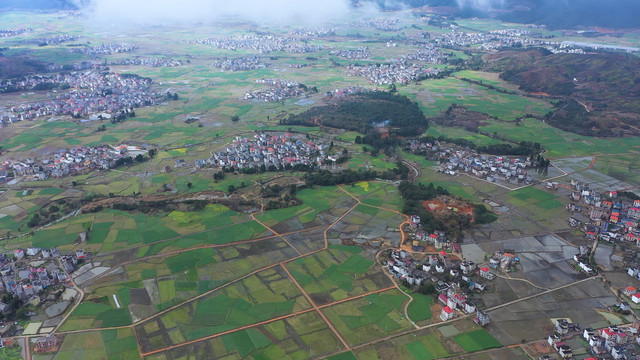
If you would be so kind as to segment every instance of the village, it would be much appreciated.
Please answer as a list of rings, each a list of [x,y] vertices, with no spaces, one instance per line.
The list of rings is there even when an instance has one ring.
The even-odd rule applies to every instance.
[[[210,66],[219,69],[223,71],[247,71],[259,69],[268,67],[268,64],[264,63],[260,57],[256,56],[240,56],[240,57],[216,59]]]
[[[332,91],[327,92],[327,96],[331,98],[340,98],[352,95],[359,94],[367,93],[371,91],[370,89],[359,86],[350,86],[345,88],[330,90]]]
[[[108,114],[106,118],[114,117],[123,112],[130,116],[133,108],[154,105],[168,98],[151,90],[152,80],[134,75],[125,76],[113,73],[91,72],[77,72],[47,76],[33,76],[20,80],[4,80],[0,86],[7,91],[38,90],[50,90],[49,96],[50,100],[25,103],[0,110],[0,121],[5,125],[20,121],[30,120],[45,116],[58,115],[67,115],[75,117],[81,117],[100,112]],[[70,89],[63,93],[58,93],[58,89],[63,90]]]
[[[419,61],[434,64],[439,64],[446,60],[448,56],[440,51],[438,48],[431,44],[425,44],[424,48],[420,48],[414,53],[409,54],[404,57],[408,60],[415,61]]]
[[[392,250],[386,264],[388,272],[410,287],[420,287],[430,284],[436,293],[438,302],[443,306],[439,315],[440,321],[446,321],[454,318],[461,314],[475,314],[474,321],[483,327],[489,323],[489,317],[487,313],[477,307],[468,297],[468,292],[481,292],[485,290],[487,281],[493,280],[496,276],[486,267],[478,268],[475,262],[454,260],[443,251],[438,255],[427,255],[426,260],[420,261],[404,250]]]
[[[0,182],[10,181],[14,178],[21,177],[26,181],[36,181],[45,180],[51,177],[57,178],[84,173],[97,169],[109,169],[117,166],[119,162],[123,163],[128,159],[140,159],[149,152],[142,147],[125,145],[115,146],[107,145],[96,147],[78,147],[67,150],[62,150],[49,154],[37,159],[8,160],[0,164]]]
[[[399,24],[399,18],[377,17],[375,18],[366,18],[359,21],[353,24],[355,26],[371,27],[372,28],[383,31],[398,31],[399,29],[398,22]]]
[[[138,66],[157,67],[174,67],[183,66],[183,61],[169,58],[147,58],[135,57],[117,61],[113,61],[109,62],[109,65],[113,65],[120,66],[124,65],[127,66],[134,65]]]
[[[332,55],[337,56],[349,59],[355,60],[359,60],[368,59],[371,55],[367,47],[360,47],[353,49],[346,49],[334,50],[329,53]]]
[[[530,159],[523,158],[481,154],[468,148],[449,145],[443,142],[435,141],[431,142],[415,141],[409,142],[408,149],[414,153],[424,155],[428,159],[439,162],[439,171],[448,175],[455,176],[460,173],[464,173],[487,181],[515,185],[525,184],[528,185],[534,183],[536,179],[532,171],[537,164]]]
[[[266,54],[278,51],[285,51],[293,53],[313,53],[323,50],[325,46],[303,43],[295,43],[295,38],[291,36],[270,35],[259,35],[250,34],[237,37],[197,39],[193,43],[213,46],[218,49],[229,50],[247,49],[256,50],[262,54]]]
[[[38,46],[51,45],[56,45],[60,44],[64,42],[75,41],[81,37],[75,35],[63,34],[58,34],[50,37],[42,38],[32,40],[31,42],[40,45]]]
[[[73,48],[70,50],[72,53],[76,53],[93,56],[100,55],[109,55],[113,54],[126,53],[135,51],[138,47],[135,45],[123,43],[109,43],[107,44],[102,44],[95,46],[90,46]]]
[[[565,207],[571,214],[569,225],[575,228],[579,228],[585,235],[586,239],[591,241],[602,240],[610,243],[627,244],[640,247],[640,232],[638,228],[640,217],[640,200],[627,197],[628,193],[620,196],[618,191],[601,192],[590,188],[590,185],[572,179],[571,186],[572,191],[569,196],[572,202]],[[560,188],[558,183],[548,183],[546,187],[555,188]]]
[[[366,78],[371,82],[377,85],[385,85],[400,84],[404,85],[430,77],[434,77],[439,74],[439,70],[434,68],[430,68],[417,64],[408,64],[405,60],[401,59],[389,63],[379,64],[359,65],[352,64],[348,66],[349,76],[357,76]]]
[[[19,28],[15,29],[0,29],[0,38],[7,38],[17,36],[24,33],[34,31],[30,28]]]
[[[236,137],[230,145],[223,151],[217,152],[208,160],[208,164],[225,169],[232,169],[236,170],[262,168],[271,171],[291,168],[297,165],[311,166],[317,164],[334,163],[338,157],[327,154],[331,145],[316,142],[297,135],[288,134],[272,135],[260,133],[250,137]]]
[[[577,324],[566,318],[558,318],[554,320],[554,332],[548,336],[547,341],[548,345],[563,359],[575,359],[574,355],[586,359],[634,359],[640,349],[640,338],[639,334],[640,324],[637,320],[630,325],[620,326],[613,325],[598,329],[588,328],[583,329]],[[629,304],[623,301],[619,306],[628,308]],[[540,359],[556,359],[548,355],[540,357]]]
[[[245,93],[244,100],[258,100],[266,102],[280,102],[290,98],[300,96],[306,93],[308,89],[305,85],[294,81],[282,79],[259,79],[254,82],[254,87],[258,85],[258,89],[253,89]],[[266,88],[261,87],[265,84]]]
[[[29,330],[15,325],[3,326],[9,322],[26,318],[33,320],[43,321],[45,325],[43,329],[55,326],[60,320],[59,316],[69,307],[78,293],[74,288],[71,274],[77,271],[90,256],[81,249],[68,254],[61,254],[57,248],[47,248],[29,247],[25,249],[17,249],[9,256],[5,254],[0,255],[0,294],[2,298],[0,309],[0,337],[12,336]],[[77,242],[84,244],[87,240],[87,232],[78,233]]]

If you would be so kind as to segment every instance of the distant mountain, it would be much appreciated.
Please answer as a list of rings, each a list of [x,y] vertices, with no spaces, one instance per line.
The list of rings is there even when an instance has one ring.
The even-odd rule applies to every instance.
[[[543,24],[553,28],[561,28],[565,29],[583,26],[594,26],[619,29],[640,27],[640,1],[636,0],[507,0],[500,1],[496,0],[403,0],[399,1],[379,0],[368,0],[376,3],[386,9],[396,9],[401,4],[412,7],[419,7],[427,5],[433,7],[457,7],[458,11],[454,14],[459,17],[492,17],[509,22]]]
[[[640,1],[636,0],[568,0],[564,1],[552,0],[511,0],[506,3],[513,3],[512,11],[500,16],[502,20],[514,22],[544,24],[554,28],[572,28],[582,26],[594,26],[619,29],[640,27]]]

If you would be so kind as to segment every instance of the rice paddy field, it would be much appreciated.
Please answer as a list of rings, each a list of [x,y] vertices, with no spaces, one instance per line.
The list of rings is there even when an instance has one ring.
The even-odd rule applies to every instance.
[[[309,309],[310,304],[289,280],[283,270],[274,268],[257,273],[222,289],[165,313],[152,320],[146,321],[136,327],[136,331],[141,335],[143,351],[147,352],[166,347],[168,345],[194,340],[243,326],[252,324],[289,314]],[[167,343],[167,334],[175,333],[171,342]]]
[[[378,294],[368,295],[362,298],[357,299],[328,307],[323,311],[350,345],[355,345],[360,344],[394,333],[411,328],[411,324],[404,316],[402,312],[403,304],[407,297],[395,289]]]
[[[391,282],[366,254],[362,254],[362,249],[358,247],[331,245],[328,250],[322,251],[315,254],[292,261],[287,267],[295,279],[318,305],[322,305],[392,286]]]
[[[118,340],[133,332],[142,342],[140,352],[145,358],[170,359],[192,352],[207,357],[238,357],[304,359],[313,356],[339,353],[342,345],[337,335],[356,343],[363,337],[390,334],[411,328],[402,310],[409,297],[393,289],[393,283],[374,262],[372,253],[359,247],[329,244],[333,228],[349,227],[363,219],[372,224],[380,222],[384,228],[397,227],[403,217],[385,208],[399,208],[401,204],[397,189],[392,185],[371,180],[344,187],[320,187],[299,191],[298,196],[302,204],[292,208],[255,213],[257,220],[221,205],[212,204],[199,211],[174,211],[150,215],[117,210],[105,210],[90,214],[83,214],[37,232],[28,241],[43,247],[56,246],[63,251],[83,249],[94,254],[88,266],[92,269],[75,279],[87,289],[83,300],[60,327],[61,332],[84,331],[66,336],[56,360],[84,356],[81,350],[90,351],[95,358],[126,358],[135,343]],[[329,318],[354,306],[362,315],[351,318],[338,315],[344,323],[331,330],[322,316]],[[24,195],[54,195],[60,192],[45,188]],[[79,232],[87,232],[87,243],[80,243]],[[109,348],[106,341],[118,341],[116,349]],[[290,232],[283,236],[270,232],[265,225],[281,233]],[[165,350],[175,344],[175,349]]]

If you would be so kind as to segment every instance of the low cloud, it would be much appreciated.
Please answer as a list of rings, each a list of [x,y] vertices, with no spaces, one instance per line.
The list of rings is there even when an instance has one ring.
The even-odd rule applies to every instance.
[[[79,7],[85,12],[86,18],[93,22],[106,23],[122,23],[134,25],[150,24],[155,25],[171,23],[185,23],[204,22],[230,18],[235,18],[262,23],[272,23],[306,25],[316,25],[338,19],[348,14],[352,9],[350,0],[332,0],[312,1],[290,0],[145,0],[75,0]]]
[[[462,9],[468,8],[472,8],[478,10],[482,10],[484,11],[503,7],[505,3],[505,0],[456,0],[458,6]]]

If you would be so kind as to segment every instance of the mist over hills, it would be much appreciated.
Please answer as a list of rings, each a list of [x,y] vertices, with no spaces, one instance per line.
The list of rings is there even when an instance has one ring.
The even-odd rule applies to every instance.
[[[490,17],[510,22],[543,24],[553,28],[574,28],[582,26],[593,26],[619,29],[640,27],[640,1],[636,0],[344,0],[345,5],[353,6],[374,3],[382,10],[393,10],[426,6],[435,7],[447,7],[457,9],[454,13],[456,17]],[[3,0],[0,8],[10,8],[28,10],[60,10],[77,9],[89,4],[94,5],[104,0]],[[304,8],[302,0],[299,5]],[[263,3],[268,6],[268,0]],[[317,3],[312,9],[317,9]]]

